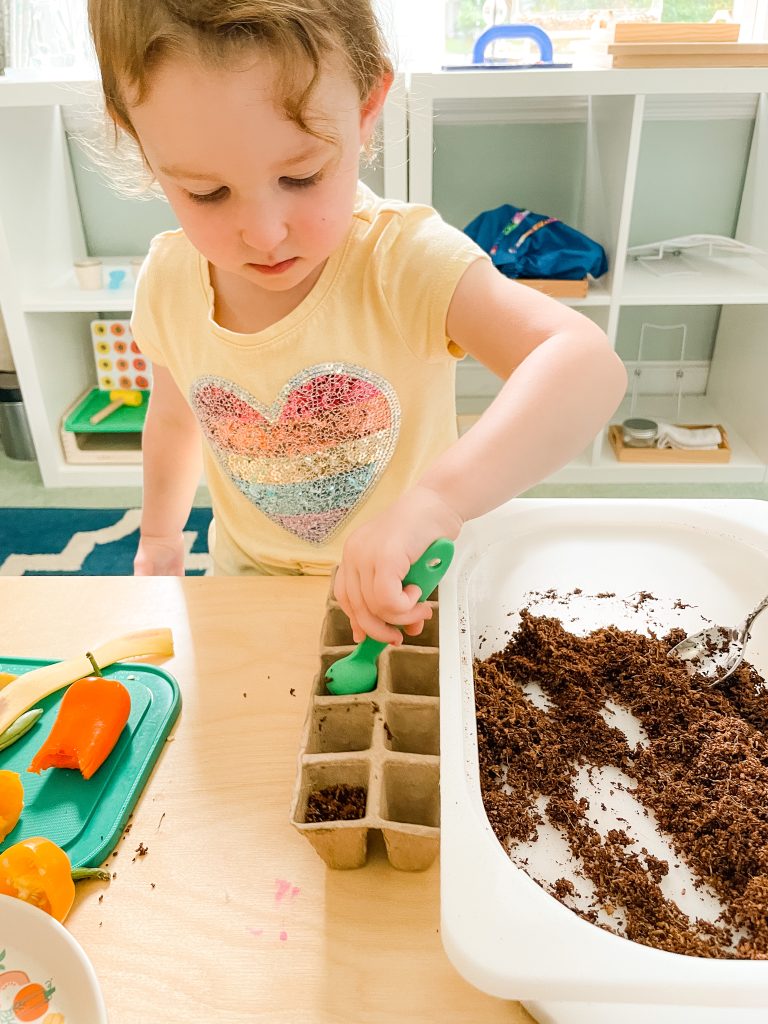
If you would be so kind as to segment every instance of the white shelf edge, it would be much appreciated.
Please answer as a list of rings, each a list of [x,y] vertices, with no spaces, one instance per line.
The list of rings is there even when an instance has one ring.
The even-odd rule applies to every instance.
[[[543,484],[562,483],[598,484],[649,483],[671,484],[762,483],[768,479],[768,467],[716,409],[706,397],[693,396],[683,400],[680,421],[694,423],[722,423],[726,428],[732,452],[731,461],[727,463],[695,464],[680,463],[665,465],[623,463],[617,461],[605,429],[595,446],[596,455],[593,461],[587,451],[539,483]],[[635,415],[674,419],[675,399],[671,396],[654,396],[642,395]],[[620,422],[629,415],[629,402],[625,400],[611,421]],[[461,432],[467,430],[478,417],[474,415],[459,416]]]
[[[25,295],[22,301],[22,309],[26,313],[89,312],[93,312],[94,318],[101,312],[114,312],[133,311],[133,292],[121,291],[116,292],[99,290],[86,292],[76,296],[58,296],[54,294],[42,294],[36,297]]]
[[[587,121],[590,96],[580,93],[571,95],[521,96],[468,96],[436,99],[434,117],[435,125],[490,124],[504,125],[581,123]],[[648,96],[643,117],[643,121],[675,121],[754,120],[759,93],[727,92],[713,93],[671,94],[664,93]]]
[[[436,100],[472,97],[515,97],[596,95],[673,94],[683,95],[766,92],[766,68],[752,68],[547,69],[515,70],[461,70],[455,71],[429,70],[411,71],[407,76],[400,74],[413,92],[428,92]],[[73,105],[100,97],[100,85],[96,72],[54,76],[46,79],[7,70],[0,78],[0,106]]]
[[[142,487],[142,466],[138,464],[102,462],[75,464],[64,461],[62,456],[62,461],[54,468],[46,482],[46,487],[91,487],[95,486],[116,487]]]
[[[687,275],[656,276],[631,257],[626,260],[619,300],[620,305],[721,305],[738,304],[761,305],[768,303],[768,267],[749,257],[698,258],[691,253],[684,257],[700,270]]]
[[[0,76],[0,107],[17,107],[90,104],[101,99],[100,84],[96,77],[90,78],[81,76],[65,77],[45,80],[25,77],[20,74],[14,75],[7,72],[4,76]]]
[[[716,93],[761,93],[766,91],[766,68],[684,68],[616,69],[599,69],[476,70],[412,72],[410,80],[411,91],[418,96],[428,95],[434,102],[459,98],[487,98],[592,95],[656,95],[668,93],[682,95]]]
[[[122,286],[116,289],[82,289],[78,286],[73,268],[69,268],[56,280],[33,291],[27,287],[22,294],[21,303],[24,312],[81,312],[124,311],[133,309],[135,285],[132,275],[129,256],[111,256],[102,258],[104,271],[123,270],[126,276]]]
[[[671,395],[643,395],[638,398],[635,413],[630,413],[630,401],[626,397],[611,421],[620,422],[630,415],[691,424],[721,424],[726,429],[732,453],[731,461],[723,464],[679,464],[660,466],[621,463],[616,459],[605,431],[592,469],[596,483],[601,476],[612,482],[621,479],[643,482],[761,482],[765,480],[768,466],[753,450],[747,441],[734,429],[727,416],[706,396],[683,396],[679,418],[676,412],[676,398]]]
[[[599,453],[589,472],[588,483],[669,483],[673,484],[692,483],[760,483],[765,480],[766,465],[753,454],[751,458],[745,455],[746,445],[729,430],[729,441],[734,448],[732,459],[729,463],[713,463],[709,464],[683,463],[665,465],[620,463],[616,458],[606,434],[599,448]]]

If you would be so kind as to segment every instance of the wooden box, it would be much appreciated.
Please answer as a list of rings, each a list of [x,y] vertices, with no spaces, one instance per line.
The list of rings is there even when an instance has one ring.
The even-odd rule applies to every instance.
[[[666,464],[693,463],[697,464],[714,463],[726,463],[730,461],[731,453],[726,431],[722,425],[716,424],[722,435],[722,441],[718,449],[693,451],[668,448],[643,448],[629,447],[624,444],[622,426],[618,424],[610,424],[608,431],[609,439],[617,459],[622,462],[640,464]],[[682,426],[697,429],[714,426],[711,424],[679,424]]]
[[[712,67],[757,67],[768,66],[768,43],[688,42],[633,42],[609,44],[608,51],[613,57],[613,68],[657,68]]]
[[[734,23],[671,23],[645,22],[619,22],[615,24],[614,43],[659,43],[682,42],[734,43],[738,41],[741,25]]]
[[[585,298],[588,293],[588,278],[571,280],[567,279],[526,279],[520,278],[516,279],[519,283],[535,289],[555,298]]]

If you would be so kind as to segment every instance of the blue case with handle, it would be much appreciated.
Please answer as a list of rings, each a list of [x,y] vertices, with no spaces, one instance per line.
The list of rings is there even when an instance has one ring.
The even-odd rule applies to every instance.
[[[506,24],[491,26],[479,36],[474,45],[471,64],[457,65],[444,65],[442,70],[484,70],[488,69],[519,70],[526,70],[542,68],[568,68],[573,66],[569,63],[555,63],[553,59],[553,46],[550,36],[538,26],[530,24]],[[486,57],[487,48],[498,39],[529,38],[538,44],[541,59],[534,64],[517,64],[509,62],[489,61]]]

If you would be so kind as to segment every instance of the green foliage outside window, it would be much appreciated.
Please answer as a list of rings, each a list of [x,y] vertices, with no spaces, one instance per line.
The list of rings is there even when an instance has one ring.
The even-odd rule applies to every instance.
[[[728,9],[728,4],[719,3],[715,0],[665,0],[662,15],[661,22],[708,22],[718,10]]]

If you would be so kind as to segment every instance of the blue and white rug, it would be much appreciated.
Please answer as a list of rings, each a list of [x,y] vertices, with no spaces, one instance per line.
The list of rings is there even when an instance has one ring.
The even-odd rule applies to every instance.
[[[132,565],[138,542],[141,510],[135,509],[0,508],[0,575],[15,576],[92,575],[132,575]],[[185,569],[187,575],[204,575],[210,566],[207,544],[207,532],[211,517],[210,508],[194,508],[184,529],[185,547]]]

